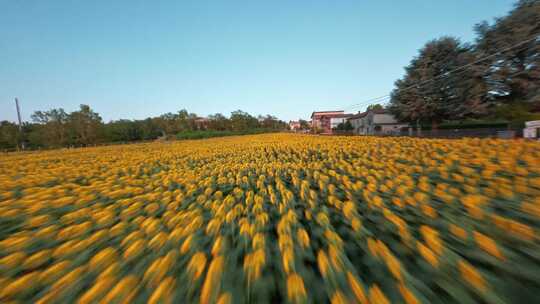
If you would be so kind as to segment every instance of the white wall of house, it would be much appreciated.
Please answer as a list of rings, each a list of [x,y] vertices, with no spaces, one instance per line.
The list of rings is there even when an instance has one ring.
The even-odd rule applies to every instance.
[[[356,118],[358,119],[351,119],[349,120],[351,124],[355,130],[360,126],[360,119]]]
[[[372,112],[365,116],[360,118],[349,119],[351,123],[354,128],[354,133],[361,135],[384,134],[389,134],[398,132],[401,128],[409,126],[406,124],[400,123],[395,119],[393,115],[389,114],[376,114]]]
[[[376,124],[391,124],[398,123],[398,122],[393,115],[389,114],[374,114],[373,117],[373,123]]]
[[[362,118],[354,118],[349,120],[351,124],[353,127],[353,132],[356,134],[364,134],[365,122],[365,117],[360,117]]]

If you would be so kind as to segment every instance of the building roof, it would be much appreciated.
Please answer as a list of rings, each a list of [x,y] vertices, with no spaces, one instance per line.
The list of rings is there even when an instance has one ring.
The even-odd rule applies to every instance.
[[[358,112],[358,113],[353,115],[350,117],[348,118],[351,119],[356,119],[364,117],[367,115],[367,112]]]
[[[338,110],[336,111],[316,111],[312,112],[312,113],[311,117],[313,118],[315,116],[320,116],[325,115],[325,116],[337,114],[344,114],[344,110]]]
[[[387,110],[381,109],[383,110],[372,110],[363,112],[359,112],[350,117],[349,119],[357,119],[362,118],[366,116],[370,113],[377,114],[390,114]]]
[[[389,112],[387,110],[383,109],[378,109],[376,110],[371,110],[371,112],[373,112],[375,114],[389,114]]]
[[[348,118],[352,116],[354,114],[344,113],[343,114],[339,114],[323,115],[326,116],[330,116],[332,118]]]

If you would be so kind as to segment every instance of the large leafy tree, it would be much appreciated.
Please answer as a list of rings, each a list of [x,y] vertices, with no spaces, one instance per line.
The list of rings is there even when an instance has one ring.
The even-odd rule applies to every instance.
[[[466,45],[462,45],[458,39],[451,37],[443,37],[428,42],[405,69],[405,76],[395,82],[395,88],[391,95],[389,108],[400,120],[412,122],[431,122],[435,128],[442,121],[446,119],[453,119],[482,114],[486,111],[483,101],[469,98],[471,91],[477,90],[478,82],[474,70],[469,68],[461,68],[471,62],[473,55],[471,48]]]
[[[41,133],[41,138],[43,138],[47,146],[62,146],[68,143],[69,139],[68,128],[69,128],[68,124],[70,120],[69,114],[65,112],[65,110],[61,108],[57,109],[53,109],[46,111],[36,111],[31,115],[31,119],[36,123],[40,125],[40,127],[37,131]]]
[[[284,122],[280,120],[276,117],[272,115],[268,115],[262,116],[264,115],[259,115],[258,117],[258,121],[260,125],[260,127],[268,129],[284,129],[288,127],[288,125]]]
[[[310,125],[308,121],[301,119],[299,120],[300,126],[300,127],[302,130],[306,130],[310,129]]]
[[[475,68],[481,72],[486,85],[485,89],[482,93],[484,98],[494,101],[498,106],[515,103],[525,103],[531,106],[540,107],[540,0],[522,0],[517,2],[513,10],[507,15],[501,18],[497,18],[493,23],[483,22],[475,26],[478,37],[476,43],[476,57],[481,58],[489,57],[477,64]]]
[[[44,147],[55,147],[71,145],[89,145],[101,142],[122,142],[144,140],[153,140],[166,135],[173,135],[179,132],[192,131],[201,127],[196,120],[200,118],[194,113],[190,113],[186,110],[181,110],[176,113],[168,113],[155,117],[142,120],[129,120],[123,119],[103,123],[101,116],[86,105],[81,105],[79,110],[67,114],[63,109],[54,109],[46,111],[35,111],[32,116],[33,123],[23,124],[22,132],[19,132],[17,124],[5,121],[0,123],[0,149],[11,149],[16,148],[18,142],[25,142],[31,148]],[[261,116],[259,120],[246,112],[239,110],[231,113],[230,119],[219,113],[209,116],[204,128],[208,130],[214,130],[223,131],[227,130],[244,131],[259,128],[286,129],[287,124],[271,115]]]
[[[196,119],[199,117],[194,113],[189,113],[187,110],[183,109],[175,113],[171,113],[171,112],[163,114],[160,116],[155,118],[154,120],[164,134],[170,135],[185,131],[191,131],[197,129]]]
[[[209,121],[208,125],[209,129],[221,131],[228,130],[230,129],[230,120],[222,114],[220,113],[215,113],[217,114],[209,115],[208,117]]]
[[[99,114],[95,112],[87,105],[81,104],[80,109],[69,114],[69,118],[70,130],[72,134],[72,138],[74,143],[80,145],[85,145],[94,144],[99,141],[102,129],[102,119]]]
[[[1,121],[0,124],[0,149],[10,149],[16,147],[18,143],[19,139],[19,127],[14,123],[6,121]]]
[[[143,138],[143,127],[142,129],[143,121],[135,121],[123,119],[118,120],[107,123],[104,127],[106,140],[108,142],[131,141],[141,140],[145,138]]]
[[[248,113],[240,110],[237,110],[232,112],[230,118],[231,126],[232,130],[238,131],[241,130],[245,130],[257,128],[259,125],[258,119],[254,117]]]
[[[373,104],[369,105],[366,109],[366,111],[377,111],[382,110],[385,108],[380,104]]]
[[[180,127],[178,121],[178,115],[170,112],[169,112],[159,116],[154,119],[155,123],[159,126],[160,130],[165,134],[173,134],[177,133],[180,129]]]

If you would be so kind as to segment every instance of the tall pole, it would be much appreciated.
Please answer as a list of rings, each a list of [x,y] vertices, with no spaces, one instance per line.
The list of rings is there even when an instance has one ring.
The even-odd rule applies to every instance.
[[[16,107],[18,119],[19,126],[19,130],[21,133],[22,129],[22,122],[21,118],[20,109],[19,105],[18,98],[15,98]]]
[[[15,98],[16,107],[18,120],[19,130],[19,138],[20,148],[24,150],[24,143],[22,139],[22,122],[21,118],[20,109],[18,98]]]

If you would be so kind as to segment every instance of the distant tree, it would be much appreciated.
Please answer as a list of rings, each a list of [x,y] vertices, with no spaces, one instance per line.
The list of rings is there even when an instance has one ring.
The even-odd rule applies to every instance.
[[[143,136],[143,121],[136,121],[121,119],[122,120],[112,121],[104,125],[104,130],[106,142],[116,142],[123,141],[121,142],[132,141],[136,141],[144,139]]]
[[[338,126],[334,129],[341,131],[352,131],[354,128],[350,122],[350,121],[347,120],[346,122],[343,122],[337,125]]]
[[[23,122],[21,138],[21,141],[25,142],[25,147],[32,149],[44,147],[48,147],[46,140],[43,136],[42,129],[41,131],[42,125],[35,123]],[[68,144],[66,143],[64,146]]]
[[[308,121],[300,119],[299,122],[300,125],[300,129],[305,130],[306,130],[310,129],[310,125],[309,125]]]
[[[199,128],[196,121],[199,117],[194,113],[189,113],[187,117],[187,125],[189,130],[195,130]]]
[[[196,119],[199,117],[197,115],[193,113],[189,113],[186,109],[181,109],[183,110],[178,111],[177,115],[172,119],[176,132],[187,131],[191,131],[197,129]]]
[[[394,90],[391,95],[389,110],[401,120],[412,122],[418,121],[425,122],[431,122],[435,130],[440,122],[446,119],[456,119],[486,112],[484,103],[469,99],[469,93],[475,86],[474,72],[470,70],[462,70],[459,74],[450,72],[470,62],[472,52],[468,46],[461,45],[458,39],[450,37],[444,37],[429,42],[420,50],[420,54],[412,60],[410,64],[405,68],[406,72],[404,78],[396,81]]]
[[[232,112],[230,118],[232,130],[236,131],[243,130],[253,129],[258,127],[259,125],[257,118],[251,116],[249,113],[239,110]]]
[[[181,126],[179,124],[179,118],[178,114],[174,114],[174,113],[169,112],[164,114],[163,114],[158,117],[154,120],[157,125],[158,125],[162,132],[168,135],[171,135],[176,133],[180,131],[181,130]]]
[[[215,113],[217,114],[210,115],[208,116],[209,122],[209,129],[221,131],[228,130],[232,129],[231,128],[229,119],[220,113]]]
[[[479,72],[486,85],[484,90],[478,93],[484,98],[492,101],[498,106],[515,102],[528,104],[536,108],[540,107],[540,1],[534,0],[521,0],[516,3],[514,8],[505,16],[497,19],[491,24],[485,21],[474,26],[477,34],[476,49],[476,56],[480,58],[490,56],[487,60],[483,60],[475,65],[475,69]]]
[[[138,121],[137,122],[140,127],[142,139],[145,140],[150,140],[158,138],[158,137],[163,135],[163,134],[160,128],[157,124],[154,119],[150,118],[146,118],[146,119]]]
[[[172,121],[174,126],[175,132],[175,133],[180,131],[180,132],[189,130],[189,113],[186,109],[182,109],[173,117]]]
[[[366,111],[373,111],[380,110],[384,110],[384,107],[380,104],[372,104],[367,107]]]
[[[259,120],[260,127],[267,129],[275,129],[273,130],[283,129],[288,127],[287,124],[282,121],[281,121],[276,117],[271,115],[268,115],[264,116],[259,116],[258,122]]]
[[[63,108],[58,109],[52,109],[48,111],[35,111],[31,116],[32,121],[40,125],[38,126],[37,132],[41,133],[42,143],[46,146],[62,146],[67,144],[69,140],[68,135],[69,137],[68,131],[70,119],[69,114],[65,112]]]
[[[84,146],[97,143],[100,139],[102,123],[102,119],[99,114],[95,112],[87,105],[81,104],[80,109],[69,114],[69,121],[70,129],[72,134],[73,142],[78,145],[84,145]]]
[[[18,126],[14,123],[6,121],[0,121],[0,149],[11,149],[16,148],[19,140],[19,131]]]
[[[46,111],[37,111],[31,115],[33,123],[23,123],[22,134],[18,130],[18,125],[5,121],[0,123],[0,149],[11,149],[16,147],[18,142],[26,142],[30,148],[47,147],[55,147],[71,145],[84,146],[102,142],[124,142],[156,139],[160,137],[177,138],[178,133],[188,133],[199,129],[201,125],[197,122],[199,116],[184,109],[174,113],[166,113],[157,117],[148,118],[143,120],[132,120],[122,119],[103,123],[102,118],[87,105],[81,105],[79,110],[67,114],[63,109],[53,109]],[[204,124],[204,129],[208,131],[248,131],[247,134],[259,128],[278,130],[287,128],[288,124],[271,115],[261,116],[260,121],[249,113],[240,110],[232,112],[230,119],[219,113],[208,116],[208,122]]]

